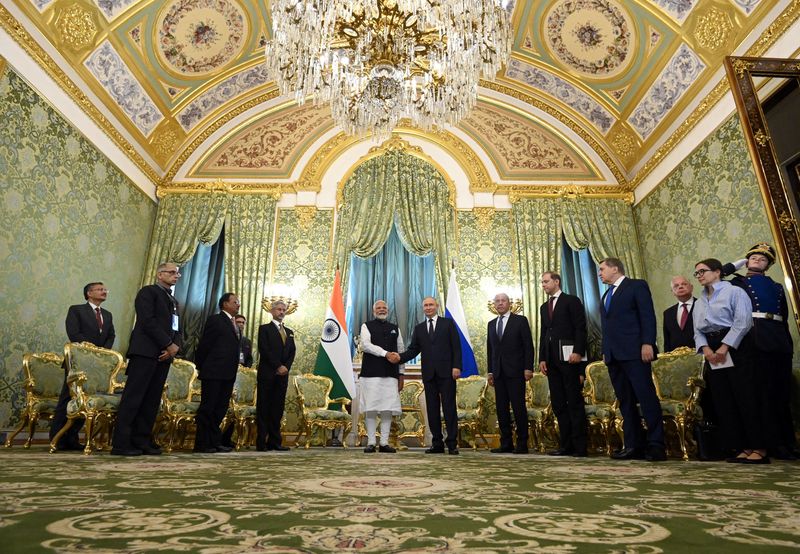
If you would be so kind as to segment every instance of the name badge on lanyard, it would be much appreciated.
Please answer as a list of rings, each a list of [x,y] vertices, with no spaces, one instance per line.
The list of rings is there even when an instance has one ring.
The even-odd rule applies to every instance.
[[[177,332],[178,330],[179,332],[179,318],[178,314],[173,314],[172,317],[172,330]]]
[[[240,352],[239,357],[239,363],[243,364],[245,360],[245,356],[243,352]]]

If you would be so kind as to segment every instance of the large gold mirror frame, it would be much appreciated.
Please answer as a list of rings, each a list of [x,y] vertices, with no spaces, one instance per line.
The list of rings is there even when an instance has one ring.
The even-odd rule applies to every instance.
[[[790,59],[756,58],[727,56],[725,60],[725,66],[750,153],[753,160],[755,172],[766,207],[777,250],[789,282],[787,288],[795,313],[795,322],[799,325],[800,290],[798,284],[800,269],[800,234],[798,230],[798,210],[790,184],[783,178],[778,158],[759,94],[760,90],[769,88],[769,84],[764,79],[800,80],[800,60]]]

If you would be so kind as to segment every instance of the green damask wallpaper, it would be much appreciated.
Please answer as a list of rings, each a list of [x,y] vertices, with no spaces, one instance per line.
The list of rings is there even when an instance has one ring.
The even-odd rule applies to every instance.
[[[316,210],[314,218],[303,227],[294,209],[278,209],[278,217],[276,251],[273,256],[272,284],[289,286],[298,292],[299,307],[295,313],[286,317],[285,325],[294,331],[297,353],[291,372],[292,375],[313,371],[320,342],[321,332],[334,278],[330,268],[330,256],[333,210]],[[298,413],[294,387],[290,384],[286,404],[286,430],[292,432],[297,429]]]
[[[487,303],[499,290],[519,289],[518,264],[514,263],[513,224],[511,211],[494,211],[487,222],[479,220],[473,211],[457,211],[458,254],[452,252],[451,257],[456,260],[456,267],[458,282],[470,336],[480,373],[486,374],[486,333],[488,321],[495,317],[488,309]]]
[[[117,337],[115,348],[125,351],[133,319],[133,298],[138,288],[156,206],[106,158],[75,130],[10,68],[0,79],[0,171],[0,209],[4,223],[0,231],[0,287],[3,293],[0,305],[0,428],[6,428],[15,422],[23,402],[21,363],[23,354],[29,351],[62,351],[66,338],[64,320],[68,306],[83,302],[82,289],[87,282],[101,280],[110,290],[106,306],[113,314]]]
[[[760,241],[774,242],[738,117],[734,115],[713,133],[654,190],[633,209],[647,276],[653,293],[655,306],[659,319],[664,310],[675,302],[670,290],[671,277],[680,274],[688,277],[695,286],[695,297],[699,292],[699,286],[691,274],[697,261],[713,256],[724,262],[740,259],[750,246]],[[783,282],[785,276],[781,268],[775,265],[768,274],[777,281]],[[797,326],[790,325],[797,349],[800,345],[797,336]],[[795,354],[795,364],[800,363],[800,356]]]

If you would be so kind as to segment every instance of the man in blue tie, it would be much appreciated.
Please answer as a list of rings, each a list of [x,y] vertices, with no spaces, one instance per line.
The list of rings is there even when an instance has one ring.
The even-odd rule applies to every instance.
[[[603,357],[618,399],[623,417],[624,447],[611,456],[615,459],[626,459],[645,458],[650,461],[661,461],[666,459],[662,413],[652,378],[651,362],[656,358],[656,320],[651,293],[645,280],[626,278],[621,260],[610,257],[600,261],[599,276],[609,287],[603,297],[601,312],[603,335],[602,345]],[[647,425],[646,441],[641,430],[640,417],[637,402]]]

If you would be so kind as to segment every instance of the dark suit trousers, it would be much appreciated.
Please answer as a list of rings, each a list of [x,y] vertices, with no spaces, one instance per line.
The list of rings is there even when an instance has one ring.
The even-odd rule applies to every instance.
[[[665,448],[664,438],[663,419],[660,403],[658,399],[652,377],[651,365],[638,360],[616,360],[608,364],[609,374],[617,397],[624,420],[623,424],[624,442],[625,448],[634,448],[642,451],[647,447]],[[647,426],[647,433],[646,444],[642,441],[639,409],[637,409],[637,401]]]
[[[274,373],[259,369],[257,387],[257,433],[256,444],[257,448],[272,448],[281,445],[282,440],[280,428],[285,406],[285,401],[288,385],[289,375],[279,376]]]
[[[767,447],[768,438],[765,434],[760,407],[761,384],[755,373],[753,354],[746,336],[738,350],[730,349],[733,367],[713,370],[706,364],[709,388],[713,391],[712,397],[714,401],[724,448],[736,452],[746,449],[758,449]],[[715,337],[706,336],[710,347],[715,351],[721,344],[722,335]],[[758,365],[767,369],[767,366],[761,366],[761,360],[757,360]]]
[[[51,424],[49,435],[51,440],[64,426],[67,421],[67,406],[70,399],[69,388],[67,384],[67,379],[68,369],[64,367],[65,377]],[[85,421],[81,418],[74,420],[69,430],[61,438],[59,442],[58,448],[64,448],[71,445],[75,445],[79,443],[79,432]]]
[[[127,378],[118,411],[113,440],[113,448],[126,449],[138,446],[148,446],[153,442],[152,431],[159,409],[164,386],[171,363],[171,359],[161,362],[154,358],[131,356],[127,370]]]
[[[442,377],[436,376],[430,380],[424,380],[424,387],[428,422],[432,435],[432,447],[441,448],[446,444],[448,449],[454,449],[457,445],[458,424],[456,402],[456,381],[451,377]],[[443,439],[441,415],[443,412],[447,431],[447,439]]]
[[[516,426],[516,441],[517,447],[522,449],[527,448],[528,438],[528,417],[525,399],[525,380],[521,377],[515,377],[509,378],[501,376],[495,376],[494,382],[497,416],[500,433],[500,448],[513,448],[511,425],[511,413],[509,409],[509,404],[513,413]]]
[[[762,420],[767,438],[767,448],[772,449],[783,447],[793,450],[796,443],[791,408],[792,374],[792,352],[786,353],[774,352],[756,349],[754,353],[754,359],[758,360],[759,367],[764,369],[759,375],[763,380],[761,391]]]
[[[583,388],[580,378],[583,374],[583,363],[571,364],[560,361],[548,364],[548,382],[552,407],[559,425],[560,441],[560,449],[581,453],[587,450],[586,423],[586,417],[582,392]]]
[[[201,401],[195,418],[197,427],[195,442],[195,449],[204,449],[218,447],[222,442],[222,433],[219,427],[227,412],[235,380],[212,380],[206,379],[201,381]]]

